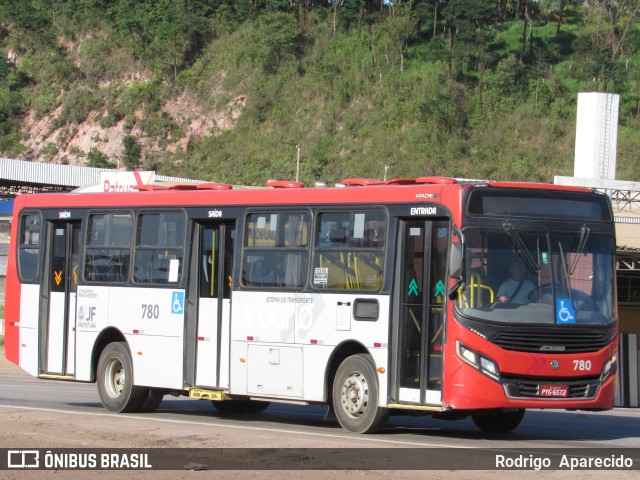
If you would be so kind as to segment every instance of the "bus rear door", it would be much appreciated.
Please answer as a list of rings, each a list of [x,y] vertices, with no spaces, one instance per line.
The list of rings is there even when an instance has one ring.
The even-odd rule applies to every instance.
[[[42,291],[43,295],[41,322],[41,344],[40,371],[46,374],[60,376],[71,376],[75,375],[76,299],[80,245],[80,237],[81,226],[80,222],[49,222],[47,231],[44,283]]]
[[[194,386],[205,388],[224,388],[229,386],[229,350],[232,271],[235,233],[235,223],[225,222],[197,224],[195,235],[198,239],[197,248],[192,259],[192,266],[189,284],[189,300],[198,304],[196,308]]]
[[[442,360],[444,305],[447,280],[447,255],[450,238],[450,225],[448,220],[434,220],[412,219],[400,221],[398,249],[398,267],[396,271],[397,278],[395,290],[395,310],[399,318],[395,334],[396,348],[395,367],[396,389],[393,395],[399,403],[422,405],[440,405],[442,393]]]

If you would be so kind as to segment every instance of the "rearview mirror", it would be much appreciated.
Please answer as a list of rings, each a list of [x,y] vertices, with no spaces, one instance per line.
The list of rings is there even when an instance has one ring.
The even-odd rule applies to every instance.
[[[453,231],[451,247],[449,257],[449,277],[453,278],[456,280],[453,286],[448,290],[448,297],[453,299],[459,288],[464,286],[465,273],[464,248],[464,237],[460,229],[454,226]]]
[[[464,238],[462,232],[458,228],[454,226],[453,229],[452,241],[449,258],[449,275],[451,278],[462,279],[464,278]]]

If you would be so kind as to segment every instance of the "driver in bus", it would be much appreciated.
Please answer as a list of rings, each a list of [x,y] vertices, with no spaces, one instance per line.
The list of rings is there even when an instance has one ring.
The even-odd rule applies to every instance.
[[[498,289],[497,296],[499,302],[506,303],[524,304],[529,303],[529,295],[535,288],[534,284],[530,281],[526,279],[526,269],[523,261],[519,258],[516,258],[512,261],[510,271],[512,276],[503,282]]]

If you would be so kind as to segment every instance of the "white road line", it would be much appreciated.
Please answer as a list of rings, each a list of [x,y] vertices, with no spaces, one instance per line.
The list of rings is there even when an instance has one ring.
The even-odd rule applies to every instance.
[[[310,436],[326,438],[355,440],[367,443],[384,444],[412,447],[455,448],[463,449],[474,448],[465,446],[454,446],[449,444],[410,442],[406,441],[388,440],[363,436],[351,436],[312,432],[306,432],[295,430],[234,425],[230,425],[222,423],[200,422],[177,420],[149,417],[143,417],[131,415],[120,415],[105,413],[80,412],[47,408],[6,405],[0,404],[0,408],[58,413],[73,415],[103,417],[113,417],[118,416],[119,420],[131,419],[149,421],[164,423],[169,423],[207,427],[224,428],[272,433],[297,434],[304,436]]]

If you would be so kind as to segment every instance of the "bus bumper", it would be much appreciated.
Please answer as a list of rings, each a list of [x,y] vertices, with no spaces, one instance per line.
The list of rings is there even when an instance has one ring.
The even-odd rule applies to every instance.
[[[589,377],[577,377],[569,381],[565,379],[537,379],[530,377],[519,378],[515,375],[502,376],[499,381],[490,378],[468,365],[462,364],[453,375],[444,395],[444,404],[455,410],[469,410],[502,408],[507,409],[524,409],[528,408],[549,409],[606,410],[613,408],[615,403],[616,383],[615,369],[604,379]],[[544,396],[543,391],[555,396]]]

